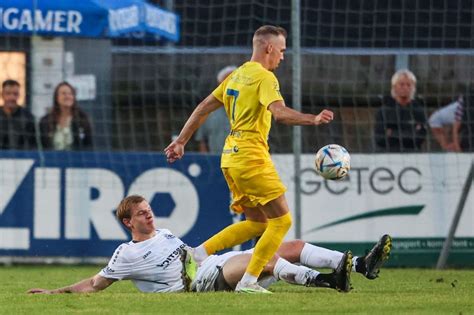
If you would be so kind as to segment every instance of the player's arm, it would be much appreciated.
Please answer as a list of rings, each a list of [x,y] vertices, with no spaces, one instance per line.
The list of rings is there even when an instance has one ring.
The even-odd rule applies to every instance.
[[[34,294],[48,294],[71,293],[91,293],[100,291],[105,289],[111,285],[116,280],[103,277],[98,274],[90,278],[85,279],[77,283],[64,287],[56,289],[50,290],[38,288],[29,289],[27,293]]]
[[[167,157],[168,162],[171,163],[179,159],[181,159],[184,154],[184,147],[190,139],[195,131],[202,125],[207,118],[209,114],[217,109],[224,104],[211,94],[203,100],[195,109],[185,124],[178,137],[164,150]]]
[[[268,107],[274,118],[276,122],[288,125],[317,125],[329,123],[333,120],[334,115],[332,111],[326,109],[322,111],[318,115],[308,114],[302,113],[287,107],[283,101],[279,100],[271,103]]]

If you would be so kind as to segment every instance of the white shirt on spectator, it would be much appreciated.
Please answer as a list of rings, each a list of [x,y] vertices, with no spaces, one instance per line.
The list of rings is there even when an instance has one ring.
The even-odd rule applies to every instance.
[[[462,120],[463,106],[462,98],[458,100],[453,102],[437,110],[430,116],[429,120],[429,124],[431,128],[441,128],[444,126],[451,125],[455,122],[458,122]]]

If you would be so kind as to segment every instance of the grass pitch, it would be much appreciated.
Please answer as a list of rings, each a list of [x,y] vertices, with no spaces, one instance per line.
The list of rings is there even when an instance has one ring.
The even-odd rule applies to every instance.
[[[308,288],[280,283],[272,287],[273,295],[249,295],[230,293],[213,293],[145,294],[138,291],[130,281],[122,281],[114,284],[103,292],[91,294],[33,295],[25,294],[29,288],[38,287],[51,289],[73,283],[97,273],[101,267],[87,266],[14,266],[12,267],[0,267],[0,314],[72,314],[76,313],[89,314],[171,314],[207,314],[212,313],[235,314],[254,314],[283,313],[288,314],[305,313],[340,314],[474,314],[474,270],[452,270],[440,271],[425,269],[382,269],[380,278],[371,281],[354,272],[352,279],[354,290],[346,294],[327,289]]]

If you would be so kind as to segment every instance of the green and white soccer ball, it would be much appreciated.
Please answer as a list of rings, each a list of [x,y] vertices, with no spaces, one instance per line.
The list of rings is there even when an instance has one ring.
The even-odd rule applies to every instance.
[[[331,180],[340,180],[344,178],[348,173],[350,169],[350,156],[347,150],[343,147],[339,145],[335,144],[330,144],[323,147],[317,152],[315,162],[316,172],[326,179]]]

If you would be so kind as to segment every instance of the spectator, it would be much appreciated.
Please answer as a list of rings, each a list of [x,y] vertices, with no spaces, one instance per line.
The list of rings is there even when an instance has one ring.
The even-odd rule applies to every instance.
[[[381,107],[376,114],[375,121],[375,138],[377,151],[388,152],[412,152],[420,150],[421,146],[425,140],[426,132],[426,119],[421,100],[415,99],[416,85],[416,78],[411,71],[405,69],[397,71],[392,77],[391,82],[391,97],[385,97]]]
[[[11,149],[18,150],[25,150],[36,149],[36,134],[34,118],[30,111],[17,103],[20,95],[20,84],[14,80],[5,80],[2,85],[2,93],[1,93],[4,104],[0,111],[0,149],[5,150]]]
[[[457,100],[433,112],[429,119],[429,125],[434,137],[444,151],[453,151],[458,152],[461,150],[459,141],[458,132],[454,127],[455,122],[461,122],[463,110],[463,105],[464,103],[462,95]],[[451,137],[448,137],[446,128],[450,128]],[[453,133],[456,132],[456,135]]]
[[[465,99],[461,113],[460,112],[461,120],[459,121],[455,121],[453,128],[453,141],[457,146],[454,151],[459,152],[473,152],[474,150],[474,95],[471,90],[469,97]]]
[[[204,153],[221,154],[225,140],[230,131],[229,122],[224,107],[221,107],[209,116],[205,123],[197,131],[195,138],[199,143],[199,152]],[[219,71],[217,75],[217,82],[220,83],[238,67],[235,66],[227,66]]]
[[[87,114],[80,109],[76,101],[76,93],[74,88],[67,82],[63,82],[58,84],[54,92],[53,103],[53,107],[50,112],[41,119],[40,126],[41,141],[44,149],[61,150],[84,150],[92,148],[92,128]]]

